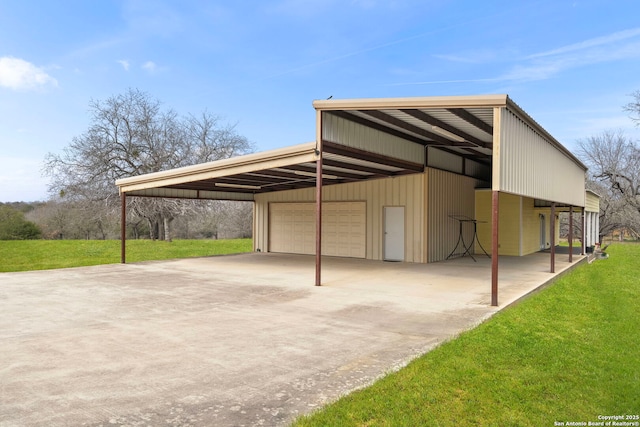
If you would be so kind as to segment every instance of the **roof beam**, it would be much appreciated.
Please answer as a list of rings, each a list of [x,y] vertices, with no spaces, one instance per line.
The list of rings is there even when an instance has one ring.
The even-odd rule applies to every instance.
[[[294,182],[286,183],[278,183],[270,184],[263,186],[259,191],[260,193],[265,192],[280,191],[285,190],[305,188],[312,185],[315,185],[315,178],[311,181],[303,180],[299,180]]]
[[[241,181],[245,181],[249,183],[258,183],[256,184],[265,183],[273,183],[275,179],[278,181],[285,182],[294,177],[288,177],[264,176],[249,174],[241,174],[239,175],[231,175],[224,178],[227,179],[227,178]]]
[[[196,183],[195,181],[194,183],[180,184],[165,186],[160,188],[172,189],[195,190],[211,191],[216,192],[241,193],[256,193],[261,192],[257,189],[239,188],[216,187],[215,183],[211,183],[207,186],[195,185]]]
[[[323,175],[330,175],[335,176],[341,179],[359,180],[367,178],[367,176],[360,175],[341,171],[334,170],[328,171],[330,170],[324,171],[323,169]],[[301,165],[291,165],[286,168],[287,169],[302,172],[305,174],[316,174],[315,168]]]
[[[205,190],[210,190],[214,187],[216,183],[223,183],[259,186],[273,183],[273,180],[266,177],[253,177],[242,174],[240,175],[231,175],[218,178],[189,182],[191,183],[177,184],[169,187],[173,188],[192,189]],[[281,181],[286,183],[286,180]]]
[[[473,143],[478,146],[485,148],[491,148],[492,144],[481,140],[469,134],[422,111],[417,109],[403,109],[398,111],[400,111],[406,114],[430,125],[439,127],[468,141]]]
[[[449,148],[443,147],[432,147],[435,149],[439,150],[461,157],[465,159],[470,160],[490,166],[491,164],[491,156],[469,149],[465,148],[466,151],[470,152],[470,154],[462,153]]]
[[[377,130],[390,135],[412,142],[422,145],[428,145],[429,142],[417,137],[401,132],[378,123],[345,111],[327,111],[326,113],[335,115],[336,116]]]
[[[182,195],[171,195],[161,194],[165,190],[173,190],[177,187],[156,187],[151,191],[158,191],[160,194],[143,194],[149,190],[135,190],[126,195],[129,197],[161,198],[185,199],[198,200],[222,200],[245,201],[252,201],[254,197],[248,198],[240,198],[234,196],[237,192],[223,191],[217,191],[219,190],[212,191],[213,193],[222,194],[222,195],[215,198],[203,197],[198,193],[197,197],[193,197]],[[243,192],[244,194],[248,192]]]
[[[367,161],[373,163],[384,165],[416,172],[424,172],[424,166],[420,163],[416,163],[394,158],[347,146],[323,140],[322,145],[324,152]]]
[[[366,110],[361,112],[386,123],[417,135],[421,136],[427,140],[422,144],[429,145],[435,145],[431,142],[433,141],[440,143],[444,145],[454,145],[454,142],[444,137],[403,121],[381,111],[375,110]]]
[[[248,173],[251,175],[258,175],[266,177],[272,177],[281,179],[284,181],[289,181],[292,179],[298,179],[298,176],[291,172],[287,172],[279,170],[267,169],[266,170],[262,170],[254,172]]]
[[[374,176],[386,176],[393,175],[392,171],[362,165],[324,158],[322,163],[326,166],[354,170],[371,174]]]
[[[481,130],[490,135],[493,135],[493,127],[475,116],[471,113],[464,109],[460,108],[449,108],[446,110]]]

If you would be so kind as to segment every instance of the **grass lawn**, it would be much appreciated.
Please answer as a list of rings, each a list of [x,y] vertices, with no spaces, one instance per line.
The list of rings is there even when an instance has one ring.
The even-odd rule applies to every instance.
[[[27,240],[25,241],[0,241],[0,272],[39,270],[116,263],[120,263],[120,240]],[[132,262],[215,255],[248,252],[252,250],[252,239],[234,239],[232,240],[175,240],[171,242],[144,240],[127,240],[127,262]]]
[[[407,367],[383,378],[370,387],[353,393],[312,415],[298,419],[296,426],[551,426],[569,422],[599,422],[598,416],[622,415],[635,416],[640,414],[640,265],[640,244],[614,244],[607,250],[611,258],[582,265],[560,279],[551,286],[520,303],[499,313],[483,324],[410,363]],[[620,421],[640,422],[633,419]]]

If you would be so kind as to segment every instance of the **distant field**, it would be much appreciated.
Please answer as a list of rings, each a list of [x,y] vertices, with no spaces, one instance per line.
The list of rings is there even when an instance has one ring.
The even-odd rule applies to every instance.
[[[27,240],[25,241],[0,241],[0,272],[8,272],[51,269],[94,265],[116,263],[120,263],[120,240]],[[127,262],[133,262],[216,255],[247,252],[252,251],[252,239],[233,239],[231,240],[175,240],[171,242],[144,240],[127,240]]]

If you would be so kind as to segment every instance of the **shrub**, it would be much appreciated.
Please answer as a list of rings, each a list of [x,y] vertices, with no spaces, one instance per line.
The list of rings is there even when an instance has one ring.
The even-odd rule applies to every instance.
[[[24,240],[37,239],[41,237],[41,231],[36,224],[25,219],[23,213],[7,205],[0,205],[0,240]]]

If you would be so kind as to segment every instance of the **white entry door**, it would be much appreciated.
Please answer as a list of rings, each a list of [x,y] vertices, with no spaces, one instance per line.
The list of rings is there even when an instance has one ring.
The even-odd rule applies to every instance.
[[[405,257],[405,218],[404,207],[388,206],[384,208],[384,260],[389,261],[404,261]]]

